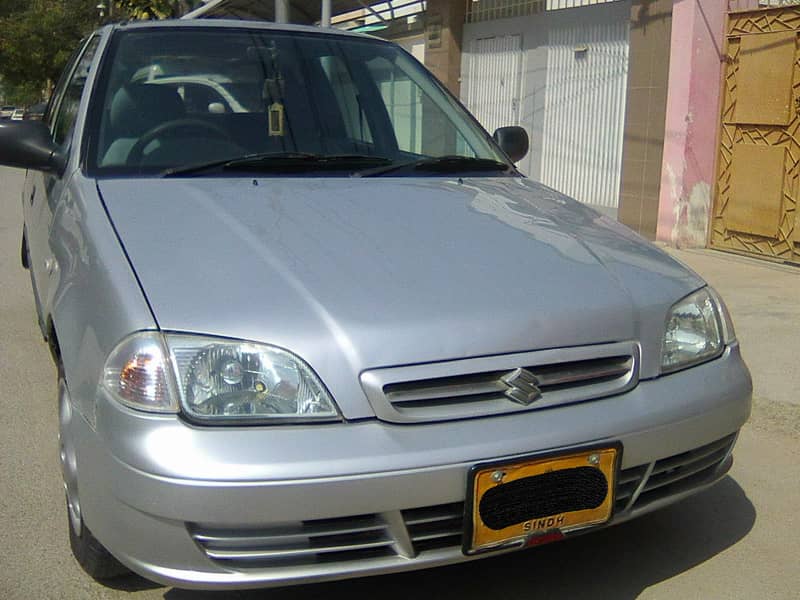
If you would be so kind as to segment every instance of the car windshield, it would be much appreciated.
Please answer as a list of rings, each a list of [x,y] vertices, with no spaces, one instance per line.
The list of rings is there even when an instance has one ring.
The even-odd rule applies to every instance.
[[[87,169],[92,175],[151,174],[190,176],[229,169],[231,173],[254,171],[272,175],[312,172],[328,176],[351,175],[362,170],[373,176],[379,173],[436,175],[446,171],[494,175],[509,171],[509,162],[488,135],[412,57],[392,44],[366,38],[260,29],[179,27],[138,29],[115,34],[89,111],[94,117],[88,149]],[[432,169],[425,168],[434,160],[443,158]]]

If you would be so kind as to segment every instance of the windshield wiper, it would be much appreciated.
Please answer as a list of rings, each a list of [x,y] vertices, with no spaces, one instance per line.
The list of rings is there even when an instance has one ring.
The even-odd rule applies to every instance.
[[[331,155],[297,152],[280,152],[272,153],[251,154],[240,157],[213,161],[199,164],[167,169],[161,173],[162,177],[172,177],[222,171],[292,172],[293,173],[309,171],[358,169],[387,166],[393,163],[390,159],[378,156],[369,155],[347,154]]]
[[[409,170],[444,173],[455,173],[481,171],[500,171],[507,172],[512,169],[508,164],[492,159],[452,155],[431,158],[423,158],[408,162],[391,164],[384,166],[380,166],[355,173],[354,176],[361,177],[370,177]]]

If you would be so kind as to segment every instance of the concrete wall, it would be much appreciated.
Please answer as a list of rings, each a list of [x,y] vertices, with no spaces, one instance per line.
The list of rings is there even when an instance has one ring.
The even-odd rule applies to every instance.
[[[632,0],[630,7],[630,53],[618,219],[646,237],[681,247],[705,246],[714,187],[721,84],[723,34],[727,5],[726,0]],[[546,87],[548,28],[556,24],[544,18],[521,17],[465,25],[462,45],[457,23],[461,1],[430,0],[428,14],[442,14],[442,47],[432,55],[426,55],[426,63],[454,92],[459,87],[453,70],[460,60],[454,53],[456,48],[468,49],[470,40],[478,36],[521,33],[524,55],[520,120],[531,133],[531,152],[519,165],[531,178],[541,178],[542,148]]]
[[[462,34],[464,25],[466,8],[465,3],[461,0],[428,0],[425,18],[426,22],[425,35],[426,39],[425,58],[425,65],[454,95],[459,96],[462,46]]]
[[[655,239],[657,227],[660,187],[670,61],[670,39],[672,27],[672,0],[633,0],[630,15],[630,38],[627,98],[624,137],[622,177],[618,215],[619,220],[647,238]]]
[[[715,179],[715,161],[719,120],[725,14],[725,3],[715,0],[677,0],[673,8],[669,85],[658,218],[657,239],[679,247],[705,247]]]

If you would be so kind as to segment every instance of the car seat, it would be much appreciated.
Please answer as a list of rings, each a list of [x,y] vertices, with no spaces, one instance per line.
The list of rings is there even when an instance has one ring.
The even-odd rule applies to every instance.
[[[115,166],[126,165],[130,151],[141,136],[155,127],[166,122],[184,118],[186,114],[182,99],[174,89],[156,84],[128,84],[117,90],[112,99],[109,110],[110,138],[114,140],[109,146],[101,161],[100,166]]]

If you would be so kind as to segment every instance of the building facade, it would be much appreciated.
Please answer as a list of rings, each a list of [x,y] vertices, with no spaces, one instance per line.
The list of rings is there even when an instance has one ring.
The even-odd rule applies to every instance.
[[[711,247],[800,264],[800,212],[795,201],[800,174],[800,151],[794,129],[800,126],[800,78],[797,33],[800,28],[800,0],[394,0],[377,4],[347,0],[320,0],[333,4],[333,26],[369,32],[399,42],[422,62],[476,115],[489,132],[503,125],[522,125],[531,136],[531,152],[518,165],[523,172],[619,220],[645,237],[681,247]],[[300,22],[314,23],[318,0],[209,0],[218,14],[270,18],[273,3],[289,3]]]

